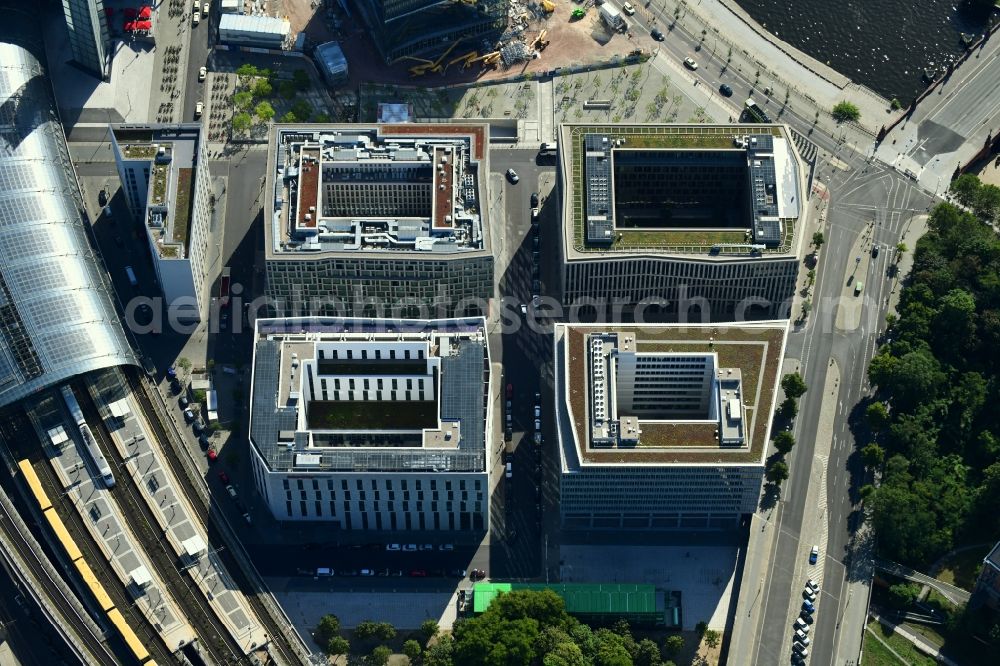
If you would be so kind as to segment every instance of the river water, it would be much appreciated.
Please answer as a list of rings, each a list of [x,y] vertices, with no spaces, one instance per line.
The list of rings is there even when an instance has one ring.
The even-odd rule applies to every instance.
[[[890,99],[896,96],[905,106],[928,85],[922,78],[924,67],[938,67],[962,53],[964,48],[960,41],[960,33],[982,35],[987,23],[987,16],[968,9],[958,0],[841,0],[737,0],[738,4],[758,22],[780,38],[845,75]]]

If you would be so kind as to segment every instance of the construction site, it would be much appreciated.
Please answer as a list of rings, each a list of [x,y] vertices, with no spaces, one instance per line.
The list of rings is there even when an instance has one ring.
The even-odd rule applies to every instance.
[[[349,62],[350,78],[344,87],[355,90],[361,82],[404,83],[433,87],[526,75],[536,75],[571,66],[622,59],[639,51],[651,51],[655,45],[647,35],[632,35],[624,19],[612,27],[592,0],[578,3],[567,0],[460,0],[435,6],[415,0],[404,4],[411,12],[397,21],[384,20],[377,25],[366,9],[385,0],[359,0],[360,11],[348,16],[338,4],[328,2],[313,8],[303,0],[283,0],[287,9],[292,23],[292,32],[305,31],[311,43],[337,39]],[[482,20],[443,26],[444,19],[459,21],[458,9],[474,11]],[[405,41],[392,41],[405,24]]]

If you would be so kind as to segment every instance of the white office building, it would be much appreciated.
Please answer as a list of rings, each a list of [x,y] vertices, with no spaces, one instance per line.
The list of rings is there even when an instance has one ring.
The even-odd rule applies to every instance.
[[[252,469],[258,490],[277,521],[324,521],[339,529],[390,532],[427,531],[476,534],[486,532],[489,522],[488,452],[493,450],[490,360],[484,319],[404,320],[317,318],[258,319],[255,331],[250,432]]]
[[[564,529],[652,530],[729,528],[755,511],[764,475],[764,463],[785,340],[787,321],[743,323],[738,327],[690,325],[612,325],[590,326],[562,324],[555,325],[556,410],[561,468],[560,499],[561,518]]]
[[[200,124],[173,125],[111,125],[111,133],[113,150],[125,197],[133,217],[143,221],[157,279],[168,307],[181,321],[199,321],[205,318],[208,306],[208,291],[212,281],[208,274],[210,260],[209,235],[213,204],[210,174],[207,165],[207,142],[202,141]]]
[[[559,133],[559,172],[562,198],[561,283],[564,305],[600,309],[613,301],[628,305],[649,304],[677,313],[690,315],[690,320],[730,321],[751,318],[788,316],[799,266],[806,246],[801,231],[805,214],[806,174],[787,128],[781,125],[615,125],[563,124]]]
[[[424,318],[485,315],[495,291],[494,254],[488,210],[489,130],[485,123],[413,124],[370,125],[340,124],[274,125],[271,131],[265,206],[265,252],[267,292],[279,314]]]

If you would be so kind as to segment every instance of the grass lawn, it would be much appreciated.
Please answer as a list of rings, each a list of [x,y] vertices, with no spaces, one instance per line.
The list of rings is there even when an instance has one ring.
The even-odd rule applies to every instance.
[[[866,632],[864,637],[863,652],[863,656],[861,662],[861,666],[903,666],[904,664],[873,636]]]
[[[193,168],[179,168],[178,173],[178,179],[176,195],[173,230],[173,242],[187,243],[191,203],[191,193],[193,177]]]
[[[940,648],[945,644],[945,637],[940,634],[937,627],[915,623],[905,623],[904,626],[912,632],[919,634],[925,638],[929,642]]]
[[[935,666],[935,660],[923,654],[905,638],[889,631],[878,622],[873,620],[867,626],[896,652],[907,661],[903,662],[909,666]],[[863,664],[881,664],[900,663],[888,650],[883,653],[893,660],[885,662],[869,661],[866,654]],[[873,639],[866,632],[865,643],[866,653],[870,643],[879,643]],[[884,646],[879,645],[884,651]]]
[[[968,591],[972,591],[983,560],[988,553],[992,546],[984,546],[961,552],[949,559],[935,578]]]

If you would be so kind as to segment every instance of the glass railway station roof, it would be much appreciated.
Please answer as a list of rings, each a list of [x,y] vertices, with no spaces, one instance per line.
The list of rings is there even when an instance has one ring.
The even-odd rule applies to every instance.
[[[85,212],[45,68],[44,49],[34,5],[0,0],[0,13],[5,17],[0,29],[0,406],[10,404],[46,387],[90,370],[138,363],[115,308],[112,288],[100,259],[89,243],[84,220]]]

